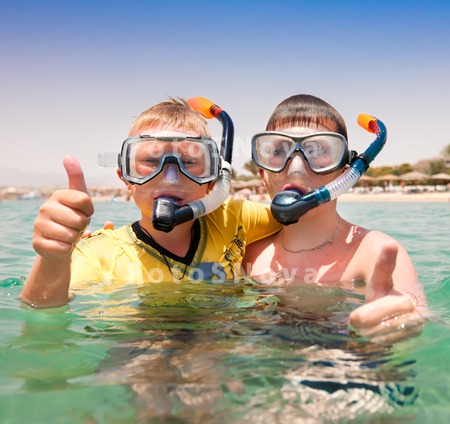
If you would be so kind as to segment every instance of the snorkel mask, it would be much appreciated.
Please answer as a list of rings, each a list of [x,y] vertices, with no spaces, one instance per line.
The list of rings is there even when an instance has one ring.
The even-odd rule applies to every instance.
[[[303,195],[294,190],[287,190],[279,192],[273,199],[271,205],[271,211],[275,219],[283,225],[288,225],[297,222],[299,218],[305,214],[310,210],[323,204],[335,199],[355,185],[364,173],[369,168],[370,164],[383,148],[387,138],[386,128],[383,123],[373,116],[362,114],[358,116],[358,124],[366,130],[373,133],[378,137],[371,143],[364,153],[358,155],[355,153],[350,165],[348,169],[341,175],[333,181],[328,184]],[[317,172],[320,173],[327,173],[325,168],[325,172]],[[307,163],[311,163],[309,158]],[[307,136],[301,138],[307,139]]]
[[[350,163],[355,152],[349,152],[346,138],[342,134],[331,132],[316,132],[311,134],[296,136],[278,131],[266,131],[257,134],[252,137],[252,157],[255,163],[261,168],[269,171],[278,173],[284,170],[290,161],[293,161],[294,153],[299,153],[306,161],[313,172],[317,174],[327,174],[341,168]]]
[[[169,174],[169,179],[177,179],[178,171],[192,181],[200,185],[214,181],[219,177],[221,159],[216,142],[210,139],[198,136],[193,136],[177,131],[154,131],[125,139],[123,143],[119,159],[119,166],[123,179],[132,184],[143,185],[161,173]]]
[[[214,187],[208,195],[203,198],[184,205],[179,205],[177,199],[162,197],[156,199],[153,207],[152,223],[155,229],[169,233],[175,226],[200,217],[217,209],[228,197],[231,187],[231,163],[234,135],[234,128],[232,120],[226,112],[208,99],[196,97],[187,100],[190,107],[208,119],[217,118],[222,124],[222,139],[220,155],[215,141],[206,138],[171,132],[157,132],[139,135],[125,140],[119,155],[107,153],[99,154],[98,161],[100,166],[119,166],[123,179],[132,184],[144,184],[162,172],[176,176],[179,172],[198,184],[203,184],[215,181]]]

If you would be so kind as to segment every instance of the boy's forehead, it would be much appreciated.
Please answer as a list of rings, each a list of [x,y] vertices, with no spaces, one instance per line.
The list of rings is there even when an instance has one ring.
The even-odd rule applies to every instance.
[[[311,124],[307,126],[291,126],[280,128],[277,130],[289,134],[302,136],[300,135],[305,135],[316,132],[323,132],[334,131],[334,128],[330,128],[329,126],[324,126],[326,125],[311,123],[313,124]]]
[[[334,132],[338,132],[338,126],[333,120],[329,119],[320,119],[316,121],[310,121],[307,119],[302,119],[302,116],[297,119],[292,120],[290,124],[277,126],[276,130],[289,133],[293,130],[292,135],[303,135],[309,133],[318,131],[323,132],[327,132],[329,131]]]
[[[199,135],[200,134],[195,134],[191,132],[184,131],[181,129],[168,129],[152,128],[149,128],[142,130],[138,133],[141,135],[150,135],[156,137],[172,137],[176,138],[183,137],[198,137]]]
[[[176,127],[164,125],[155,125],[151,125],[138,128],[130,133],[129,136],[130,137],[138,135],[149,135],[161,137],[197,137],[202,135],[192,131],[192,128],[187,129],[181,126]]]

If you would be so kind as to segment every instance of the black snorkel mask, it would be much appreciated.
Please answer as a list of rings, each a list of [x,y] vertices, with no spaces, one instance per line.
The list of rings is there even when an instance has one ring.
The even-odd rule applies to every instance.
[[[164,197],[156,199],[154,205],[152,219],[152,223],[155,229],[166,232],[170,232],[175,226],[203,216],[217,209],[228,197],[231,187],[231,165],[234,137],[234,125],[229,115],[217,105],[207,99],[198,97],[188,99],[188,103],[192,109],[198,112],[204,117],[208,119],[217,118],[222,125],[222,141],[220,150],[221,162],[221,167],[218,178],[211,192],[203,198],[184,205],[179,205],[175,199]]]
[[[362,154],[355,154],[348,169],[341,175],[333,181],[326,185],[312,191],[304,195],[294,190],[287,190],[279,192],[273,199],[271,205],[271,211],[275,219],[283,225],[288,225],[298,222],[299,218],[305,214],[310,210],[330,201],[335,199],[355,185],[384,146],[387,138],[386,128],[383,123],[376,118],[362,113],[358,118],[358,124],[366,130],[376,134],[376,138]]]

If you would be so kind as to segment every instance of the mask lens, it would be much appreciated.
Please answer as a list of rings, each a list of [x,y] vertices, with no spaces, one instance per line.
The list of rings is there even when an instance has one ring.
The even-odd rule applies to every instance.
[[[346,146],[345,139],[336,135],[325,134],[321,135],[314,135],[307,137],[301,141],[301,147],[308,162],[312,170],[316,172],[327,172],[339,166],[346,151]]]
[[[211,146],[200,142],[181,142],[178,147],[180,169],[187,175],[189,174],[198,178],[207,178],[215,175],[214,168],[212,164],[214,154],[210,149]]]
[[[253,141],[253,155],[256,163],[263,168],[273,171],[281,171],[285,166],[290,155],[295,148],[295,143],[291,138],[280,135],[267,134],[258,136]]]
[[[129,167],[129,175],[135,178],[142,178],[160,172],[160,168],[161,160],[165,153],[165,146],[161,143],[154,141],[139,141],[134,143],[129,144],[126,154],[128,159]]]

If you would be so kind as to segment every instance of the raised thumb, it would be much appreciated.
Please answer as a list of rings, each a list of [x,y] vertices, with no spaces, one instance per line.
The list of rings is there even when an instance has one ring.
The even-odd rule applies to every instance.
[[[79,163],[75,157],[67,156],[63,159],[63,163],[68,177],[69,185],[69,189],[77,190],[83,192],[88,193],[87,187],[82,169]]]
[[[367,281],[366,292],[366,302],[370,302],[387,295],[393,288],[393,273],[396,265],[396,261],[398,252],[398,248],[397,244],[393,242],[389,242],[383,246],[377,259],[372,274]]]

